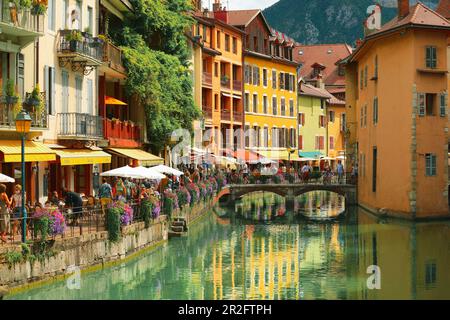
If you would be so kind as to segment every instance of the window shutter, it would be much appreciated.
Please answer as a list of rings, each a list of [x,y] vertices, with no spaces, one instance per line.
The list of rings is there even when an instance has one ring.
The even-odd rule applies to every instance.
[[[87,82],[88,92],[87,97],[88,95],[87,100],[89,111],[90,114],[93,115],[95,114],[93,99],[93,81],[90,79],[88,79]]]
[[[49,98],[51,93],[50,90],[50,85],[49,72],[49,68],[46,64],[44,67],[44,87],[46,103],[46,106],[48,114],[51,114],[51,110]]]
[[[431,50],[431,64],[432,68],[436,68],[437,66],[437,49],[436,47],[432,47]]]
[[[298,149],[301,150],[303,149],[303,137],[304,136],[300,135],[298,137]]]
[[[447,101],[447,93],[444,93],[440,94],[440,115],[441,117],[445,117],[446,113]]]
[[[426,106],[426,97],[425,93],[418,93],[418,112],[419,116],[425,116]]]
[[[55,114],[56,93],[56,82],[55,69],[54,67],[50,67],[50,79],[51,91],[50,108],[49,106],[50,113],[51,115]]]

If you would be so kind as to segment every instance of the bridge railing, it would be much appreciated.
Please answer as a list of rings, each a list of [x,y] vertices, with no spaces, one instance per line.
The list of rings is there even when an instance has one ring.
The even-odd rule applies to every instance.
[[[296,173],[294,174],[282,173],[284,174],[268,175],[255,174],[241,175],[234,175],[230,174],[227,178],[228,183],[232,185],[239,184],[239,185],[246,184],[284,184],[282,185],[291,184],[321,184],[340,185],[338,184],[347,185],[357,185],[357,179],[349,174],[345,175],[341,178],[336,175],[329,176],[325,176],[320,172],[314,172],[307,177],[300,176]]]

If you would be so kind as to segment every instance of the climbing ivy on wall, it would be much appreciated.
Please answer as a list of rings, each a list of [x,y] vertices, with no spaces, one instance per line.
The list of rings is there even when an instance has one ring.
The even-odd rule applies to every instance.
[[[124,21],[125,27],[115,29],[111,26],[110,35],[116,43],[120,44],[124,54],[124,63],[128,73],[126,88],[129,95],[136,97],[141,104],[145,107],[147,124],[147,136],[153,151],[158,152],[163,148],[173,130],[183,128],[192,131],[192,124],[201,114],[199,108],[194,105],[192,76],[189,70],[189,50],[185,33],[193,23],[187,12],[190,10],[190,0],[130,0],[135,9],[133,14],[128,16]]]

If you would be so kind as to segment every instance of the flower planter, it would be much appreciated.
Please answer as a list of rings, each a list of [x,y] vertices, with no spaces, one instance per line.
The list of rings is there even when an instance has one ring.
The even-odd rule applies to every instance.
[[[19,98],[20,97],[12,96],[5,96],[5,103],[10,105],[14,105],[18,102]]]
[[[78,43],[80,43],[76,40],[70,40],[69,44],[69,48],[71,52],[76,52],[78,48]]]
[[[27,105],[31,107],[35,107],[35,108],[40,106],[41,102],[39,99],[29,98],[26,102]]]

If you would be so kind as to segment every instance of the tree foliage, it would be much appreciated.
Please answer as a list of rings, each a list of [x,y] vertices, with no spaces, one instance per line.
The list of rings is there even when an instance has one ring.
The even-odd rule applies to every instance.
[[[185,32],[190,26],[192,22],[190,18],[186,13],[190,9],[189,0],[131,0],[135,10],[133,14],[127,17],[125,21],[125,27],[111,31],[111,37],[122,46],[124,57],[124,61],[128,76],[126,85],[128,94],[136,97],[145,108],[147,121],[147,134],[152,150],[156,152],[162,149],[172,131],[181,128],[192,130],[192,122],[200,116],[200,112],[193,99],[192,78],[189,68],[189,52]]]

